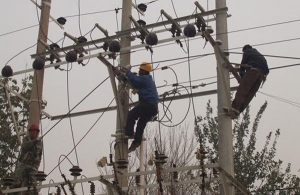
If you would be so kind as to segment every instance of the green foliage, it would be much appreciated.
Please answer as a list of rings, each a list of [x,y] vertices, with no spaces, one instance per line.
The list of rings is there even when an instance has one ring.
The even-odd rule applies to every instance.
[[[233,134],[234,165],[235,171],[235,178],[247,188],[251,191],[255,191],[259,194],[275,194],[276,189],[291,188],[298,187],[300,179],[291,173],[291,163],[284,169],[282,160],[275,160],[277,141],[280,135],[280,129],[278,129],[274,132],[271,132],[267,135],[264,147],[259,151],[256,147],[257,138],[257,133],[259,129],[259,123],[265,110],[268,106],[266,101],[260,108],[251,126],[251,122],[249,112],[249,106],[246,110],[244,115],[241,115],[239,119],[234,121]],[[198,116],[195,122],[195,133],[198,140],[209,153],[208,158],[210,162],[218,162],[218,118],[213,116],[213,110],[209,101],[207,104],[207,111],[204,117]],[[282,195],[300,192],[298,189],[291,189],[287,190],[278,190],[277,192]]]
[[[14,166],[18,156],[19,148],[18,141],[12,118],[13,113],[15,117],[18,125],[18,130],[22,132],[26,131],[27,123],[29,115],[29,106],[28,102],[25,102],[16,96],[10,93],[10,98],[13,109],[14,107],[14,111],[12,114],[9,106],[5,88],[1,86],[0,91],[0,165],[1,163],[0,172],[0,179],[11,175],[13,171]],[[1,82],[7,85],[12,89],[19,93],[27,99],[30,99],[31,90],[32,86],[32,76],[28,76],[22,80],[22,88],[19,87],[16,79],[10,78],[0,79]]]

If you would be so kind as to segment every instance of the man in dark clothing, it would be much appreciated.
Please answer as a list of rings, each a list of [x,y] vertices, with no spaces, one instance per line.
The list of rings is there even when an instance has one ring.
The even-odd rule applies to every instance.
[[[38,171],[38,169],[40,165],[43,147],[42,140],[41,142],[41,137],[37,137],[40,131],[38,125],[34,124],[31,124],[28,129],[28,136],[25,136],[23,142],[21,146],[21,150],[17,165],[14,173],[14,177],[15,181],[13,187],[16,188],[24,186],[32,185],[36,185],[36,182],[35,175]]]
[[[129,149],[129,153],[133,151],[138,147],[139,147],[142,141],[143,135],[144,130],[148,121],[157,114],[158,110],[158,100],[159,102],[156,86],[150,74],[152,70],[152,65],[144,61],[140,66],[138,76],[130,71],[130,67],[126,70],[126,75],[130,82],[132,86],[138,90],[139,100],[139,104],[129,111],[125,128],[125,135],[129,137],[135,137]],[[135,135],[134,132],[134,127],[136,120],[138,120]]]
[[[243,48],[243,56],[240,68],[240,75],[242,79],[236,93],[235,98],[232,103],[232,110],[230,114],[233,119],[237,118],[240,113],[243,112],[257,92],[260,86],[262,81],[266,79],[266,77],[269,73],[269,70],[267,62],[263,55],[249,45],[245,45]]]

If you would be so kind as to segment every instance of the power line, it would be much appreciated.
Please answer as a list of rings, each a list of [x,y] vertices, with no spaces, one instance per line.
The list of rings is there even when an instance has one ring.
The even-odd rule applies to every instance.
[[[295,19],[297,20],[293,20],[282,22],[276,23],[265,25],[253,27],[247,28],[236,30],[231,31],[227,32],[219,33],[214,35],[220,35],[224,34],[228,33],[227,34],[239,32],[251,30],[263,28],[268,27],[280,25],[285,24],[296,22],[299,22],[300,20],[300,19]]]
[[[72,120],[70,116],[70,111],[71,113],[70,106],[70,102],[69,87],[70,89],[69,84],[69,69],[68,71],[69,67],[68,69],[69,65],[69,62],[67,65],[67,82],[66,80],[67,84],[67,101],[68,111],[68,115],[70,126],[71,133],[72,137],[73,144],[75,149],[75,156],[77,161],[77,165],[79,166],[79,162],[77,150],[75,146],[75,141],[73,129]]]
[[[277,96],[272,95],[259,91],[258,92],[260,93],[267,96],[277,100],[291,105],[296,107],[300,108],[300,103],[291,101]]]
[[[250,54],[253,55],[261,55],[267,57],[282,58],[289,59],[293,59],[300,60],[300,58],[299,57],[295,57],[281,56],[275,55],[261,54]],[[244,54],[241,52],[230,52],[228,53],[235,54]]]
[[[49,172],[48,177],[58,166],[59,168],[59,166],[76,148],[81,142],[90,132],[99,121],[102,117],[106,111],[110,106],[113,103],[114,99],[114,97],[112,100],[106,108],[98,118],[93,124],[90,128],[84,135],[77,143],[67,155],[65,155],[65,158],[61,160],[58,164],[59,165],[57,165]]]
[[[71,112],[77,107],[88,97],[98,88],[106,81],[110,78],[108,77],[105,79],[99,84],[90,92],[80,101],[73,107],[70,111]],[[69,115],[69,112],[68,113],[64,115],[61,119],[52,126],[44,135],[45,136],[59,123],[66,117]]]

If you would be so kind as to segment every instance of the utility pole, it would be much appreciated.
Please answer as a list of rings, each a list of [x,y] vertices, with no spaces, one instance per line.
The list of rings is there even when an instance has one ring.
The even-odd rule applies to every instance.
[[[119,159],[123,159],[128,160],[128,141],[120,138],[122,134],[124,137],[124,129],[126,122],[129,106],[128,107],[129,102],[129,98],[124,89],[120,89],[122,88],[122,85],[119,81],[118,88],[118,98],[120,98],[122,105],[121,109],[117,111],[116,139],[115,152],[115,159],[116,163]],[[131,28],[131,22],[129,18],[131,14],[132,10],[132,0],[123,0],[122,9],[122,16],[121,31],[123,31]],[[130,64],[130,51],[123,54],[121,52],[120,59],[120,66],[124,67],[129,64]],[[121,48],[129,47],[131,46],[131,42],[130,33],[128,33],[128,36],[124,37],[121,38]],[[119,187],[127,187],[128,183],[126,176],[122,178],[118,178],[119,183]],[[124,120],[125,121],[121,121],[120,114],[119,112],[123,112]]]
[[[230,116],[224,112],[223,108],[228,106],[226,103],[226,96],[230,98],[230,85],[229,72],[227,68],[222,68],[222,70],[218,71],[218,80],[217,84],[218,92],[218,115],[219,127],[218,131],[219,139],[219,163],[222,168],[232,176],[234,176],[233,158],[232,127],[232,122]],[[222,41],[222,45],[220,47],[222,51],[228,50],[227,19],[227,12],[216,13],[216,32],[217,36],[216,39]],[[226,7],[226,0],[215,0],[216,9]],[[220,74],[224,74],[226,89],[223,86],[222,80]],[[231,186],[229,186],[230,195],[234,195],[234,188]],[[223,62],[218,55],[217,57],[219,58],[217,63]],[[222,190],[224,188],[220,188],[221,194],[225,194]],[[223,67],[222,64],[218,64],[218,67]],[[227,184],[222,185],[228,185]]]
[[[33,123],[35,123],[39,125],[40,121],[40,117],[42,104],[41,105],[42,100],[43,88],[44,73],[44,69],[40,70],[35,70],[34,73],[33,84],[30,101],[29,118],[29,125]],[[48,30],[49,24],[50,12],[51,4],[51,0],[42,0],[41,5],[41,13],[39,29],[38,40],[42,40],[43,42],[47,43]],[[38,41],[37,46],[37,54],[42,53],[46,51],[46,49],[40,41]]]

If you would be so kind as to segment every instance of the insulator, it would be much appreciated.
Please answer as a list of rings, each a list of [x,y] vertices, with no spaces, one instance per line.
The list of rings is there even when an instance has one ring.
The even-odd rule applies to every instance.
[[[2,72],[2,76],[5,77],[9,77],[13,75],[13,71],[11,67],[8,65],[7,65],[3,67]]]
[[[33,195],[38,195],[38,191],[36,187],[36,185],[34,185],[33,188]]]
[[[53,50],[61,48],[60,47],[57,43],[53,43],[49,45],[50,49]]]
[[[73,51],[69,51],[66,55],[65,60],[66,58],[66,61],[71,63],[76,61],[77,59],[77,52],[76,52],[72,50]]]
[[[157,45],[158,41],[158,37],[157,37],[156,33],[150,32],[146,37],[146,43],[151,46],[153,45]]]
[[[138,5],[138,7],[142,12],[146,12],[147,8],[147,5],[146,5],[142,3]]]
[[[38,171],[35,175],[37,181],[41,182],[46,180],[47,175],[43,172],[45,171]]]
[[[13,184],[15,180],[12,178],[3,178],[3,180],[2,181],[4,186],[9,186],[10,188]]]
[[[178,171],[174,171],[173,174],[173,179],[174,181],[178,181]],[[173,168],[176,168],[176,164],[173,164]]]
[[[136,175],[135,178],[135,182],[138,187],[140,185],[141,177],[140,175]],[[136,172],[139,172],[141,170],[139,169],[138,168]]]
[[[93,182],[89,182],[90,184],[90,192],[91,194],[95,194],[95,184]]]
[[[72,176],[80,176],[82,171],[81,167],[80,169],[79,166],[74,166],[70,169],[68,170],[70,171]]]
[[[121,46],[119,41],[115,40],[114,40],[110,42],[109,45],[109,51],[111,52],[115,52],[113,53],[117,52],[120,52]]]
[[[57,190],[56,188],[56,195],[61,195],[61,188],[58,186],[56,186]]]
[[[214,31],[212,27],[211,26],[207,26],[206,29],[209,34],[212,34]]]
[[[216,44],[219,46],[223,45],[222,44],[222,41],[220,40],[215,40]]]
[[[83,36],[81,36],[76,39],[78,39],[78,43],[83,43],[87,42],[87,39]]]
[[[145,21],[140,19],[140,20],[137,21],[137,23],[141,26],[145,26],[146,24],[146,22]]]
[[[184,29],[184,35],[188,37],[195,37],[196,33],[196,29],[194,25],[190,24],[188,24]]]
[[[117,168],[122,169],[126,169],[128,165],[128,161],[124,159],[118,159],[120,160],[116,161],[117,166],[118,164]]]
[[[32,65],[33,69],[38,70],[42,70],[44,68],[45,64],[45,60],[43,58],[39,57],[37,57],[34,61]]]
[[[102,46],[102,48],[105,50],[103,51],[107,51],[109,46],[109,42],[107,41],[105,41]]]
[[[64,25],[65,24],[67,20],[63,17],[59,17],[57,20],[58,23],[62,25]]]

